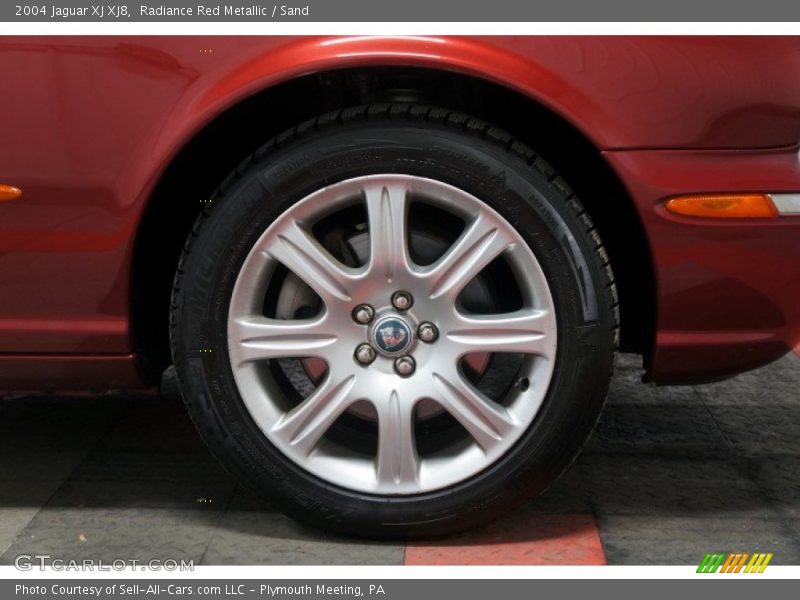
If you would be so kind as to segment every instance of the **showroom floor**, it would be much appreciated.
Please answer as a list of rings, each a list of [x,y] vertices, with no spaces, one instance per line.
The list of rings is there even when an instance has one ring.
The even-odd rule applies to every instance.
[[[638,357],[621,356],[609,402],[592,440],[570,470],[547,493],[489,527],[454,538],[414,544],[374,543],[333,536],[293,522],[236,486],[207,453],[174,394],[157,397],[51,398],[21,397],[0,399],[0,564],[10,564],[19,554],[46,554],[59,559],[192,559],[198,564],[695,564],[709,551],[774,552],[773,564],[800,564],[800,358],[791,355],[771,366],[723,383],[691,387],[661,388],[639,384]]]

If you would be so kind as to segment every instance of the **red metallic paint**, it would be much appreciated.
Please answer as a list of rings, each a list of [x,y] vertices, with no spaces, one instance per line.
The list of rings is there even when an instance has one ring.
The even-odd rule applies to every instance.
[[[0,95],[0,182],[23,188],[24,198],[0,205],[0,361],[0,387],[40,387],[53,379],[61,386],[138,384],[130,330],[130,264],[138,225],[154,187],[169,162],[203,125],[251,94],[303,74],[355,66],[412,65],[456,71],[499,83],[547,106],[573,124],[595,144],[626,184],[644,223],[656,263],[658,291],[658,328],[651,376],[661,381],[727,374],[766,362],[800,342],[800,324],[797,309],[800,222],[795,218],[773,223],[698,223],[668,215],[658,207],[664,196],[690,192],[800,190],[796,148],[800,133],[800,42],[797,38],[519,37],[288,38],[286,37],[0,37],[0,72],[15,85],[14,92]]]
[[[767,151],[668,151],[604,152],[605,156],[627,184],[646,229],[656,271],[658,306],[656,346],[650,376],[659,381],[691,380],[696,376],[717,377],[772,362],[800,343],[800,313],[797,300],[800,296],[800,217],[782,217],[775,219],[695,219],[672,214],[665,209],[661,199],[681,193],[724,191],[754,192],[764,190],[789,192],[800,190],[800,161],[796,147]]]

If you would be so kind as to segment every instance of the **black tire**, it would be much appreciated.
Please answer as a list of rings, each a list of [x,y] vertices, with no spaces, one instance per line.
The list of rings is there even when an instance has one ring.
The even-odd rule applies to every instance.
[[[588,437],[602,409],[613,367],[619,319],[613,277],[603,246],[588,215],[565,182],[533,151],[502,131],[470,117],[437,108],[403,105],[375,105],[344,110],[306,122],[270,141],[242,163],[220,187],[194,227],[181,258],[174,285],[171,324],[172,351],[182,393],[193,421],[215,455],[242,484],[260,491],[293,517],[330,529],[368,537],[419,537],[452,533],[505,514],[523,498],[540,493],[568,466]],[[522,235],[543,267],[557,308],[558,346],[555,370],[545,401],[531,426],[501,460],[472,478],[436,492],[409,496],[378,497],[341,488],[310,475],[276,449],[253,422],[237,390],[227,354],[226,331],[229,299],[238,270],[253,243],[281,211],[319,188],[345,179],[373,173],[403,173],[441,180],[477,196],[503,215]]]

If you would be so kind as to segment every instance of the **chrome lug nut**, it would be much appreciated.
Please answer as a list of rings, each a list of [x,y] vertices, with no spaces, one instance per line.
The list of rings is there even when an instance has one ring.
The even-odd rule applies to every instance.
[[[376,357],[376,352],[368,343],[364,343],[359,345],[356,349],[355,353],[355,357],[358,362],[364,365],[368,365],[374,361]]]
[[[416,366],[415,360],[409,356],[404,356],[396,359],[394,363],[395,370],[399,375],[404,376],[409,376],[414,373]]]
[[[397,310],[404,311],[409,309],[413,304],[413,298],[408,292],[402,291],[398,291],[393,294],[391,299],[393,305]]]
[[[423,322],[418,328],[418,338],[422,341],[426,343],[431,343],[437,340],[439,335],[438,330],[435,325],[429,322]]]
[[[374,317],[375,313],[374,309],[370,305],[366,304],[360,304],[353,310],[352,317],[357,323],[365,325],[371,322]]]

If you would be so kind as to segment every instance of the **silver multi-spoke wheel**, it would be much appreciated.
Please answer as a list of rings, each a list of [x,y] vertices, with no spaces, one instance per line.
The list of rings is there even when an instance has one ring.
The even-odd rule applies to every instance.
[[[555,363],[557,334],[554,302],[539,262],[515,228],[483,201],[446,183],[416,176],[388,174],[357,177],[326,187],[297,202],[274,221],[252,247],[237,277],[229,305],[228,350],[234,379],[249,414],[272,444],[304,470],[347,489],[384,495],[406,495],[432,491],[468,479],[492,465],[514,445],[535,419],[549,388]],[[430,261],[418,261],[413,246],[418,235],[409,217],[411,205],[427,205],[463,224]],[[363,215],[363,227],[347,240],[347,249],[337,253],[319,232],[320,223],[335,221],[337,214]],[[514,357],[509,383],[482,386],[482,379],[496,377],[487,366],[501,356]],[[435,436],[439,430],[424,425],[442,417],[451,419],[461,435],[448,434],[441,444],[421,443],[421,436]],[[474,311],[465,296],[471,289],[492,297],[494,310]],[[482,273],[500,260],[506,280],[481,283]],[[345,419],[369,425],[334,435],[338,423]],[[500,310],[505,295],[516,297],[511,311]]]
[[[211,197],[189,236],[175,276],[170,317],[172,354],[186,406],[211,450],[244,485],[260,491],[287,514],[319,526],[350,534],[404,538],[452,533],[500,515],[542,492],[577,454],[599,416],[612,371],[618,322],[617,294],[608,256],[589,213],[563,179],[525,144],[493,126],[449,109],[400,104],[357,106],[314,118],[271,140],[241,164]]]

